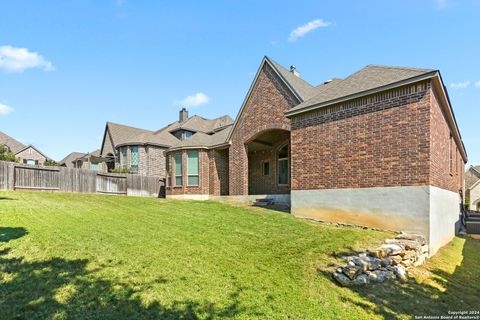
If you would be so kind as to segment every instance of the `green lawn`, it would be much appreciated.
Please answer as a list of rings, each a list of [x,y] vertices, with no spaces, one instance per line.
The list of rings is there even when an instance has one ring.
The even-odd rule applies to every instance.
[[[160,318],[209,319],[213,318],[330,319],[410,318],[414,314],[438,314],[453,310],[480,310],[480,241],[457,238],[423,267],[415,271],[415,279],[406,284],[380,285],[360,289],[340,288],[332,282],[329,273],[337,255],[380,241],[389,234],[379,232],[314,223],[294,218],[287,214],[263,209],[236,207],[214,202],[186,202],[128,197],[54,193],[0,192],[0,319],[143,319]]]

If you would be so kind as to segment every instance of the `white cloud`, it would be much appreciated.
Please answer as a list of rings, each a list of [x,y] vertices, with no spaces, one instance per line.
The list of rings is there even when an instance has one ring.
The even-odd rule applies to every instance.
[[[210,100],[210,98],[205,94],[200,92],[190,96],[188,96],[184,99],[180,101],[180,104],[184,106],[190,106],[190,107],[203,105],[208,103]]]
[[[470,86],[470,81],[466,81],[462,82],[456,83],[451,83],[451,85],[450,86],[455,89],[461,89],[466,88]]]
[[[0,116],[8,115],[10,113],[14,111],[15,110],[11,107],[7,105],[1,104],[0,102]]]
[[[332,24],[321,19],[317,19],[312,21],[311,21],[304,25],[300,26],[293,30],[291,32],[288,40],[291,42],[295,42],[298,38],[300,38],[304,36],[308,33],[318,28],[325,27],[326,27]]]
[[[476,81],[478,82],[475,82],[475,87],[480,88],[480,81]]]
[[[46,60],[39,54],[35,52],[31,52],[25,48],[17,48],[7,45],[5,46],[0,46],[0,68],[10,72],[22,72],[27,69],[34,68],[41,68],[46,71],[50,71],[54,70],[54,66],[51,62]]]

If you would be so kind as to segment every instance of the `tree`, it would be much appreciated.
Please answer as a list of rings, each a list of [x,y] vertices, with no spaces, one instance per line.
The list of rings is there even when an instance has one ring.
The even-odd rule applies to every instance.
[[[47,159],[44,163],[44,166],[59,166],[59,164],[55,161],[51,159]]]
[[[9,147],[5,146],[0,146],[0,160],[3,161],[14,162],[18,162],[18,160],[15,156],[11,151]]]

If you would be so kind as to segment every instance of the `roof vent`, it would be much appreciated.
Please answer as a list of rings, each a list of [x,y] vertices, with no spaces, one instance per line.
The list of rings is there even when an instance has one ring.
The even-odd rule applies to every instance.
[[[300,73],[296,70],[296,66],[295,65],[291,65],[290,68],[290,72],[296,76],[300,78]]]
[[[323,84],[328,84],[332,82],[333,80],[334,79],[330,79],[326,80]]]

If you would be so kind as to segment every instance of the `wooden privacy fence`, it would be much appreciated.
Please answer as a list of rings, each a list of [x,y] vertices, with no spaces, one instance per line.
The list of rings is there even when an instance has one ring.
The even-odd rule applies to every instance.
[[[46,167],[29,165],[0,161],[0,190],[29,190],[52,191],[94,193],[127,195],[149,197],[164,197],[164,180],[157,177],[127,174],[103,173],[97,172],[90,170],[60,167]]]

